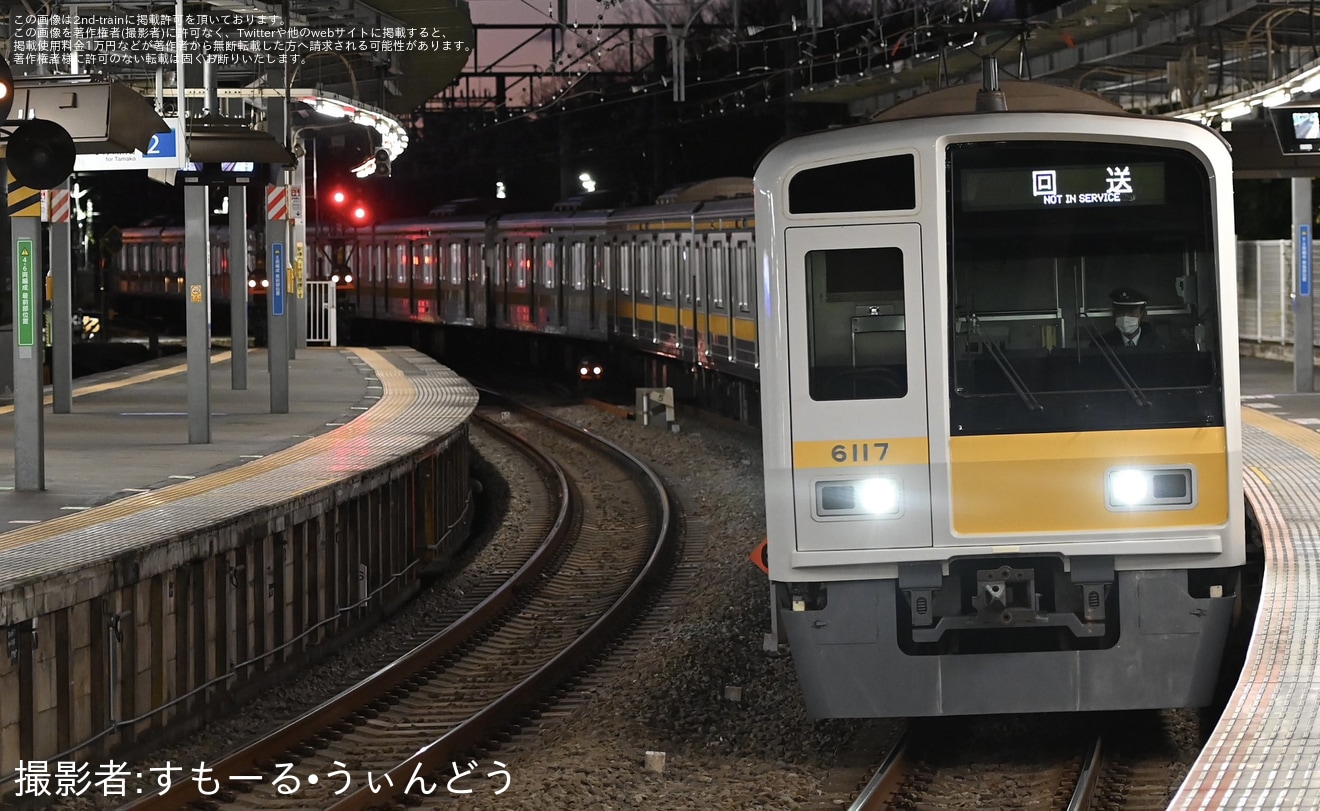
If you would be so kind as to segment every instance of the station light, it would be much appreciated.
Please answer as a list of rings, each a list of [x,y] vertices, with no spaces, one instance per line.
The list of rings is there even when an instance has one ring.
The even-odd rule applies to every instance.
[[[9,63],[4,57],[0,55],[0,120],[7,120],[13,105],[14,95],[14,79]]]

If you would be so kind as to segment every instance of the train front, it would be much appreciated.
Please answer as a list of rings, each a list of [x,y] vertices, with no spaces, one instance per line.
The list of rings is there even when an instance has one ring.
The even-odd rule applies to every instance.
[[[905,716],[1199,706],[1211,700],[1244,557],[1230,160],[1217,134],[1186,122],[1078,112],[994,112],[904,118],[790,140],[769,153],[757,173],[757,241],[763,270],[760,323],[769,560],[776,631],[789,643],[810,714],[819,717]]]

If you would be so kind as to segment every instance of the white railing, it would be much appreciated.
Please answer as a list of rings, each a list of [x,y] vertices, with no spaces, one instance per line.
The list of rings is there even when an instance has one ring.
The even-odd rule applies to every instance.
[[[332,347],[337,346],[337,317],[336,284],[330,281],[307,281],[306,286],[307,316],[306,321],[308,343],[325,343]]]

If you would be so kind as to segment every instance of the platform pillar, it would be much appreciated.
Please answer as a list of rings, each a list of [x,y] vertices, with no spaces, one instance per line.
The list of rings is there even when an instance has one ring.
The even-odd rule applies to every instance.
[[[267,292],[268,342],[268,362],[270,377],[270,413],[289,413],[289,346],[288,255],[288,234],[285,204],[274,202],[284,199],[284,185],[266,186],[266,266],[269,285]]]
[[[13,361],[14,381],[14,417],[15,489],[19,491],[44,491],[43,365],[42,316],[43,312],[42,249],[40,210],[40,192],[20,185],[6,172],[8,180],[8,212],[11,219],[13,277],[12,302],[14,321]]]
[[[185,247],[186,325],[188,432],[190,444],[207,444],[211,442],[211,424],[210,347],[211,339],[209,273],[210,250],[208,186],[200,183],[185,187]]]
[[[1312,253],[1313,223],[1311,177],[1292,179],[1292,191],[1294,283],[1294,379],[1296,392],[1314,392],[1314,307],[1312,295]]]
[[[68,179],[49,193],[50,203],[48,207],[50,253],[50,270],[52,278],[51,324],[52,368],[53,412],[63,414],[72,413],[72,264],[69,183]]]
[[[231,374],[231,389],[236,390],[246,390],[248,383],[248,339],[249,329],[247,313],[248,301],[248,237],[246,223],[246,205],[247,185],[231,185],[228,189],[229,211],[229,242],[230,330],[232,349]]]

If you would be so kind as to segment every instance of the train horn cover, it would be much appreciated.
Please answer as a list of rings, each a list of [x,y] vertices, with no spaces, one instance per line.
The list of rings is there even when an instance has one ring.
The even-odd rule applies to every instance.
[[[63,183],[73,171],[76,154],[75,144],[70,134],[60,125],[52,121],[41,119],[31,119],[23,123],[10,135],[6,147],[7,168],[18,182],[31,189],[50,189]]]

